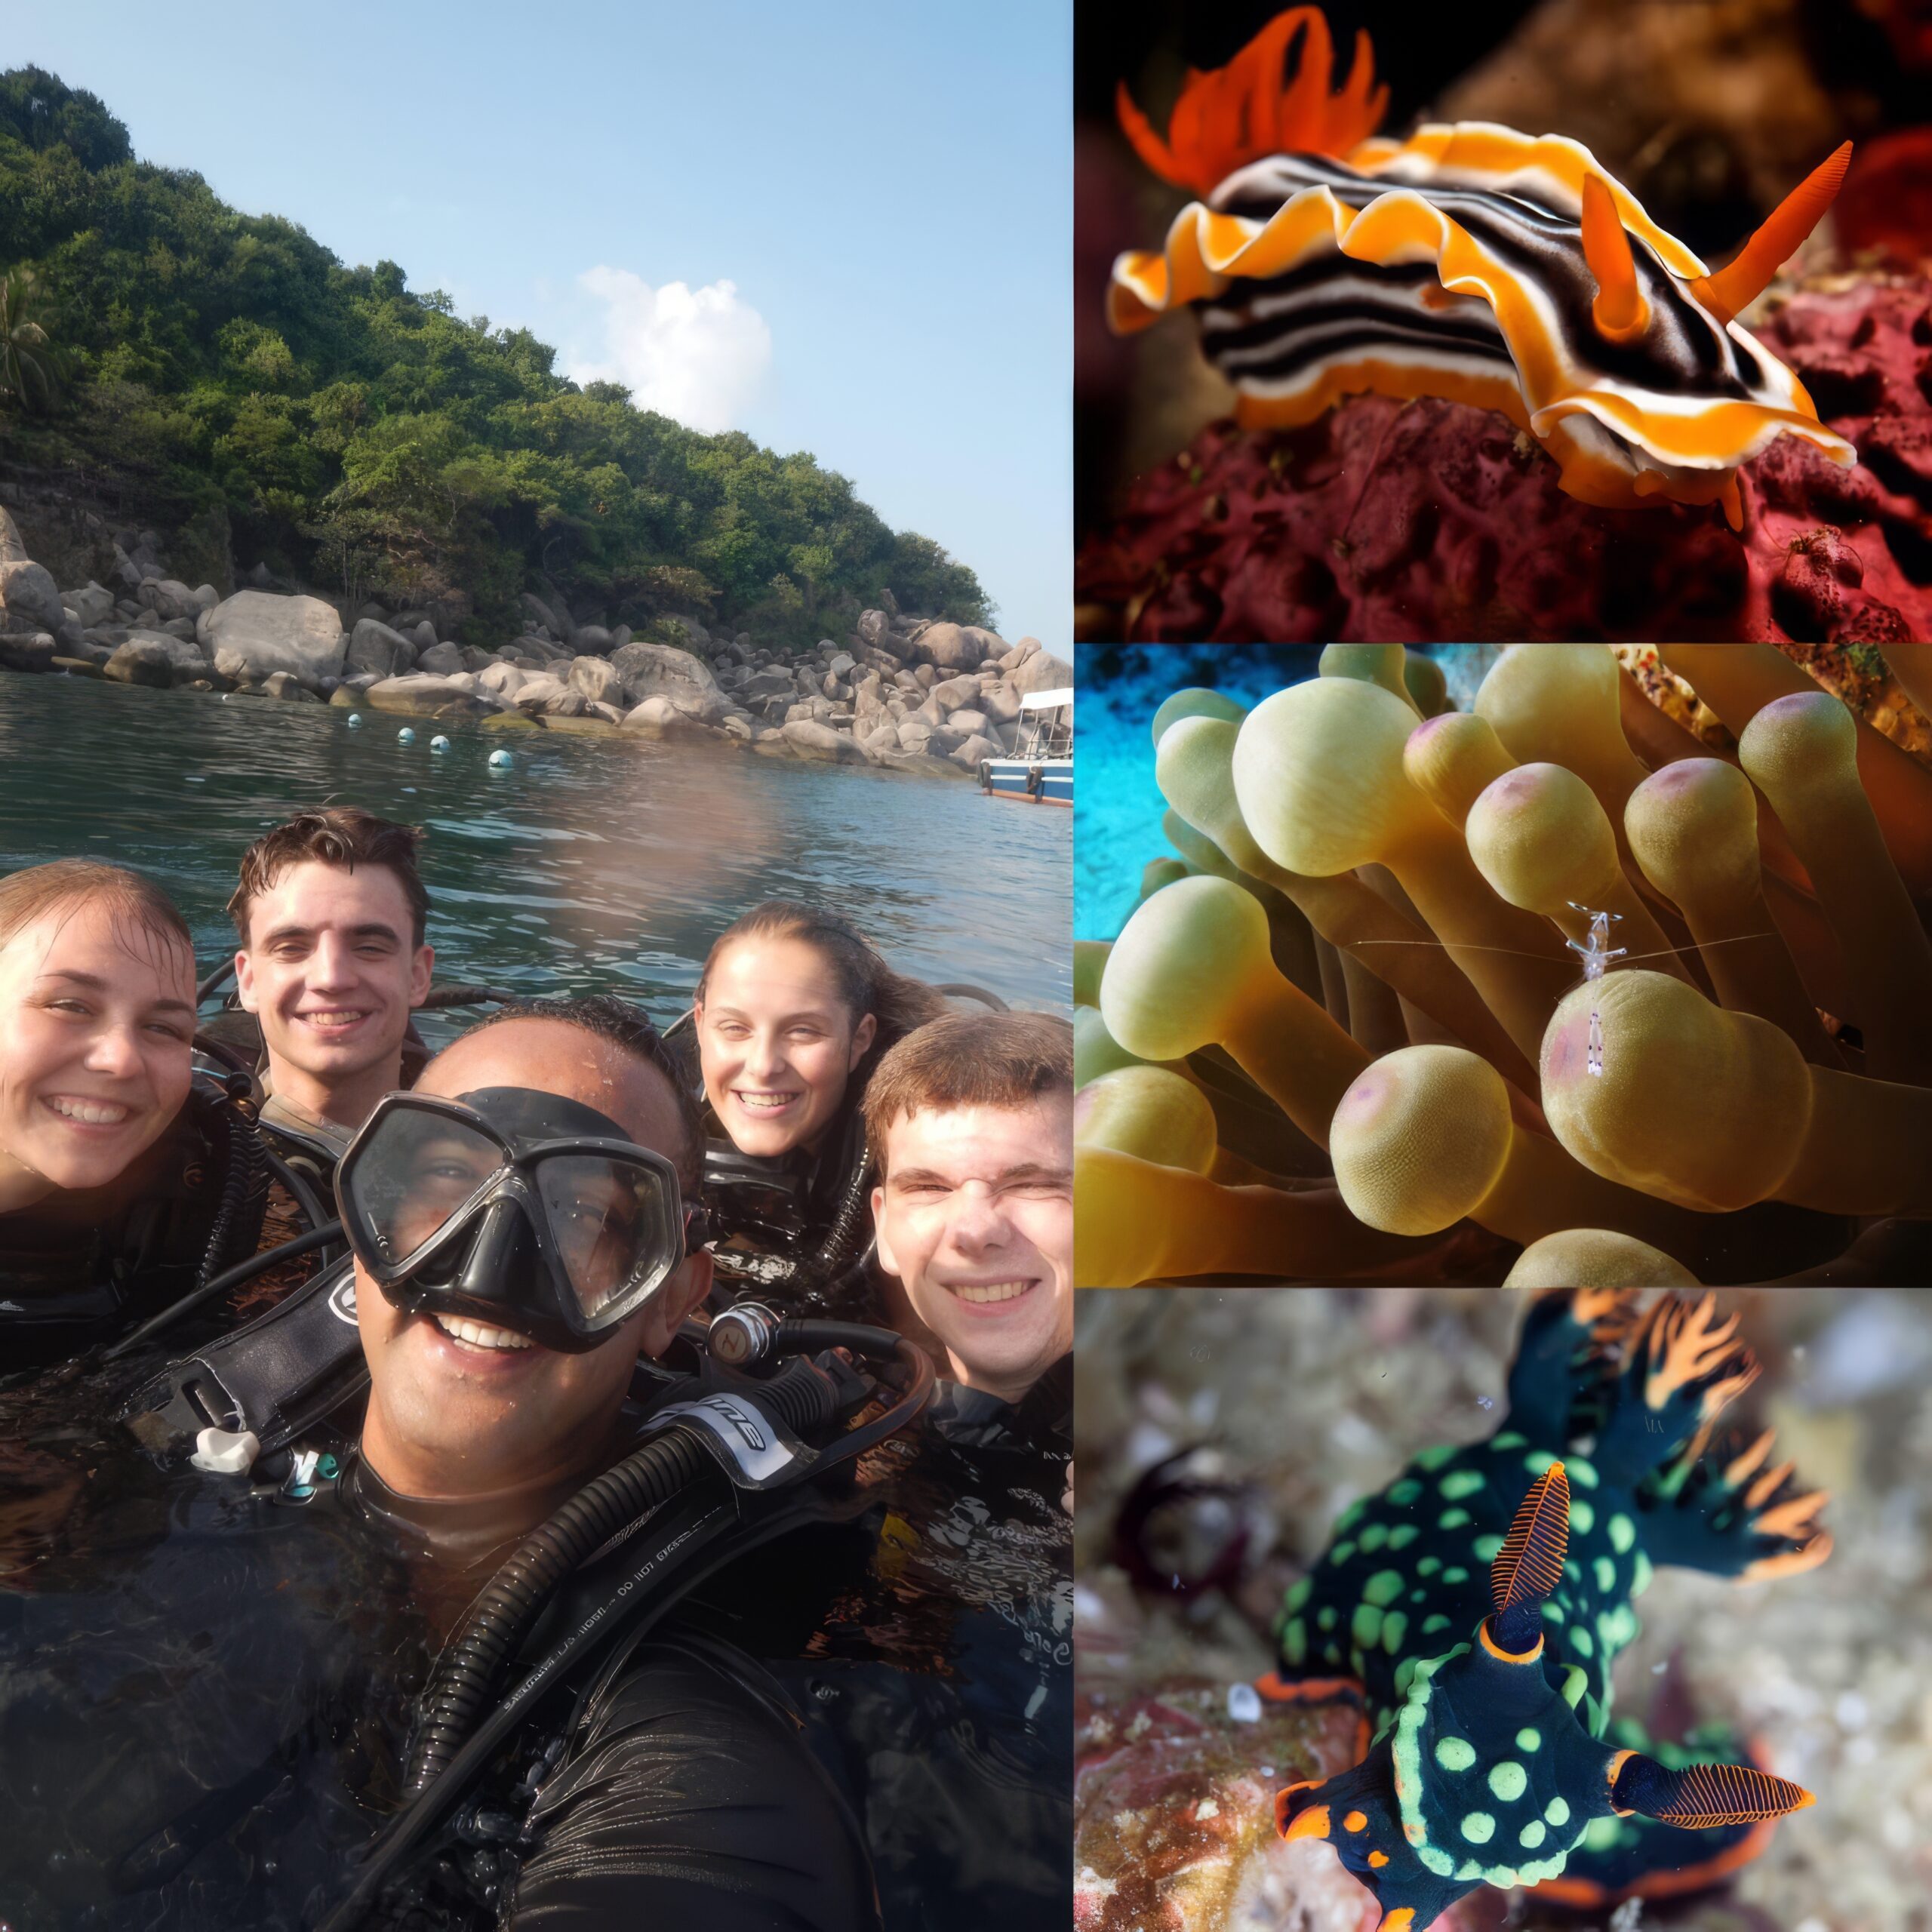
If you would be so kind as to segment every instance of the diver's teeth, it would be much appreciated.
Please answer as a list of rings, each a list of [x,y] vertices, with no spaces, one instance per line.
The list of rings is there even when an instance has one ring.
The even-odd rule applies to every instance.
[[[503,1328],[488,1326],[468,1318],[437,1314],[434,1318],[439,1327],[454,1337],[478,1346],[503,1350],[528,1349],[534,1346],[528,1338]]]
[[[84,1124],[118,1124],[128,1117],[129,1108],[115,1103],[91,1101],[70,1097],[57,1097],[48,1100],[47,1104],[55,1112]]]
[[[952,1291],[959,1298],[969,1303],[983,1303],[1001,1302],[1018,1297],[1026,1291],[1031,1284],[1026,1281],[1012,1281],[994,1284],[955,1285]]]

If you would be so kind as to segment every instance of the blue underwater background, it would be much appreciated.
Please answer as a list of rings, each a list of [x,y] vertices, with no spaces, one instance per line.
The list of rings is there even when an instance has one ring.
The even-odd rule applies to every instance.
[[[1077,725],[1074,934],[1077,939],[1111,940],[1134,909],[1143,868],[1152,858],[1173,855],[1161,830],[1164,804],[1155,783],[1151,720],[1159,704],[1175,690],[1208,685],[1251,708],[1272,692],[1317,675],[1321,649],[1318,645],[1083,645],[1076,647]],[[1457,708],[1466,709],[1497,648],[1495,645],[1447,645],[1418,648],[1441,663]]]

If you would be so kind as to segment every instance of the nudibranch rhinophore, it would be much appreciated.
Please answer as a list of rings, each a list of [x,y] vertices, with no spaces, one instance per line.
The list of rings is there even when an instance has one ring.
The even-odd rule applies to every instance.
[[[1418,1932],[1476,1885],[1531,1886],[1562,1903],[1596,1906],[1626,1896],[1679,1894],[1709,1884],[1761,1850],[1776,1818],[1814,1801],[1802,1787],[1770,1774],[1711,1726],[1699,1729],[1697,1749],[1651,1740],[1631,1720],[1611,1720],[1611,1663],[1639,1629],[1631,1604],[1664,1563],[1751,1581],[1810,1570],[1829,1555],[1832,1539],[1814,1521],[1824,1495],[1794,1491],[1789,1463],[1770,1466],[1770,1432],[1747,1442],[1718,1437],[1718,1414],[1758,1372],[1714,1302],[1666,1294],[1644,1312],[1628,1290],[1549,1292],[1534,1301],[1509,1382],[1508,1426],[1482,1443],[1425,1450],[1386,1491],[1345,1511],[1315,1571],[1290,1589],[1277,1628],[1281,1667],[1257,1687],[1275,1699],[1360,1696],[1377,1727],[1364,1758],[1352,1769],[1278,1794],[1276,1823],[1287,1839],[1325,1838],[1381,1905],[1383,1932]]]
[[[1238,392],[1238,419],[1247,426],[1301,426],[1352,392],[1436,396],[1498,411],[1538,439],[1560,466],[1561,488],[1580,500],[1605,507],[1720,501],[1735,528],[1742,518],[1735,470],[1782,433],[1804,437],[1841,465],[1855,460],[1852,445],[1823,425],[1798,378],[1734,320],[1807,236],[1835,195],[1850,162],[1848,143],[1814,171],[1720,272],[1660,227],[1581,144],[1559,135],[1527,136],[1491,123],[1425,124],[1404,140],[1372,137],[1385,106],[1366,34],[1359,35],[1347,83],[1331,94],[1332,38],[1320,8],[1303,5],[1282,13],[1223,69],[1189,75],[1163,139],[1121,87],[1118,113],[1128,138],[1154,171],[1203,195],[1176,217],[1161,251],[1124,253],[1112,268],[1108,317],[1116,331],[1133,332],[1185,303],[1198,309],[1204,352]],[[1296,42],[1300,57],[1291,85],[1281,75]]]

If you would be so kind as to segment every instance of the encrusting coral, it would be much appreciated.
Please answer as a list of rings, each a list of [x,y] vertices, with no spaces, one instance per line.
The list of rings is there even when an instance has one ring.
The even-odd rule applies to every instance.
[[[1780,654],[1749,647],[1664,648],[1664,660],[1740,733],[1736,763],[1677,731],[1626,733],[1632,680],[1607,646],[1521,645],[1506,648],[1463,713],[1384,648],[1332,648],[1317,676],[1244,708],[1210,693],[1177,692],[1156,715],[1156,771],[1183,875],[1148,893],[1110,949],[1086,946],[1076,964],[1078,1077],[1084,1090],[1077,1139],[1078,1277],[1083,1286],[1235,1277],[1284,1281],[1453,1279],[1611,1286],[1776,1281],[1923,1278],[1932,1212],[1932,943],[1908,872],[1932,842],[1932,777]]]
[[[1932,636],[1932,401],[1917,381],[1932,325],[1932,279],[1922,273],[1807,288],[1772,311],[1761,334],[1804,379],[1828,424],[1859,450],[1857,466],[1842,469],[1814,448],[1784,438],[1737,471],[1744,527],[1734,532],[1716,510],[1678,505],[1629,510],[1587,505],[1564,492],[1557,464],[1495,411],[1444,398],[1352,395],[1302,429],[1249,429],[1223,419],[1134,482],[1116,519],[1083,543],[1075,566],[1081,635],[1106,641],[1300,642],[1342,638],[1716,638],[1850,644]]]

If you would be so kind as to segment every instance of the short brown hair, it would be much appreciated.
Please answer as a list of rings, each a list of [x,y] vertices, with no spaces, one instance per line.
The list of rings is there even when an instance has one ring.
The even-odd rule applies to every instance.
[[[157,940],[182,946],[192,959],[193,939],[184,918],[161,888],[137,872],[90,859],[69,858],[26,868],[0,880],[0,946],[7,944],[23,929],[48,912],[65,906],[74,909],[96,899],[107,902],[118,914]]]
[[[242,857],[238,884],[226,906],[243,946],[248,944],[249,913],[254,899],[272,889],[285,871],[300,863],[315,861],[353,871],[358,864],[387,868],[397,878],[411,911],[414,946],[423,944],[429,899],[417,871],[416,852],[423,835],[420,829],[392,822],[355,807],[329,807],[299,814],[255,840]]]
[[[886,1131],[900,1115],[977,1106],[1018,1109],[1038,1099],[1073,1093],[1072,1028],[1069,1020],[1036,1012],[950,1014],[911,1032],[885,1055],[867,1085],[863,1104],[869,1148],[883,1173]]]

